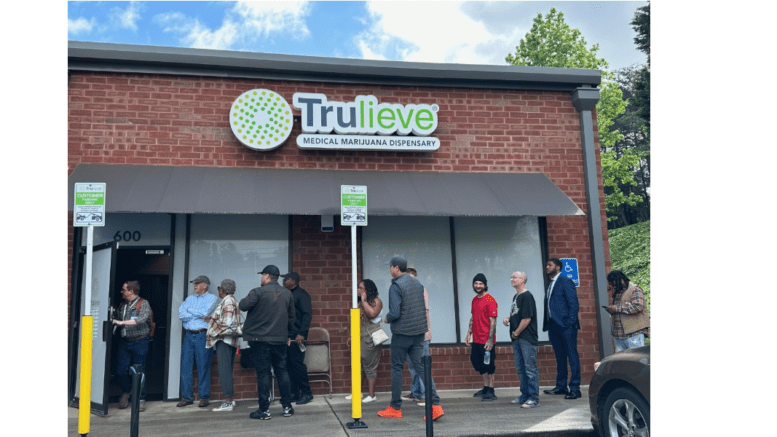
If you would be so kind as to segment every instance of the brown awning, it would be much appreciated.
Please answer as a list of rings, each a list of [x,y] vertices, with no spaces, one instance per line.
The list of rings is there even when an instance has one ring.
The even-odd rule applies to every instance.
[[[106,182],[106,212],[262,214],[303,215],[340,215],[340,185],[364,185],[368,187],[368,214],[378,216],[557,216],[584,215],[580,208],[542,173],[517,174],[503,173],[443,173],[301,170],[234,168],[79,164],[68,178],[68,208],[72,211],[74,183],[80,182]]]

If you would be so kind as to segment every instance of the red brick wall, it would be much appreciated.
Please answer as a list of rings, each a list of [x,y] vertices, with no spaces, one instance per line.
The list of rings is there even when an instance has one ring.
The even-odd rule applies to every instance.
[[[68,174],[80,163],[383,171],[544,173],[587,214],[579,118],[568,93],[357,85],[199,77],[173,77],[157,75],[74,72],[69,78]],[[291,103],[293,92],[324,92],[331,101],[352,101],[358,95],[375,94],[381,102],[439,104],[439,124],[434,136],[442,141],[439,151],[419,153],[322,151],[300,150],[295,139],[301,132],[297,122],[287,143],[270,152],[253,151],[237,142],[228,125],[228,108],[240,93],[253,88],[271,88]],[[350,385],[350,358],[346,344],[350,298],[350,230],[337,226],[333,233],[321,234],[317,217],[293,217],[293,261],[303,284],[311,293],[314,310],[313,325],[328,329],[332,338],[334,392],[347,392]],[[582,367],[582,384],[588,384],[599,350],[587,216],[571,217],[547,217],[549,256],[578,258],[580,273],[580,316],[579,349]],[[432,347],[435,383],[441,389],[482,387],[482,379],[469,364],[468,347]],[[497,386],[519,386],[509,347],[498,347]],[[540,385],[553,385],[555,378],[555,362],[551,346],[539,346]],[[236,397],[255,397],[255,376],[236,363]],[[377,390],[390,390],[389,350],[382,351]],[[598,164],[600,208],[607,268],[610,268],[601,169]],[[218,378],[214,363],[212,399],[219,398]],[[315,394],[322,394],[329,389],[321,383],[313,385]]]

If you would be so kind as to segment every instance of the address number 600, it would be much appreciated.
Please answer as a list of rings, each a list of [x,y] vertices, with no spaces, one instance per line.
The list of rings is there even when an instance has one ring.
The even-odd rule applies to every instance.
[[[138,242],[141,238],[141,233],[138,231],[131,232],[129,231],[117,231],[113,238],[116,241],[123,241],[127,242],[132,241]]]

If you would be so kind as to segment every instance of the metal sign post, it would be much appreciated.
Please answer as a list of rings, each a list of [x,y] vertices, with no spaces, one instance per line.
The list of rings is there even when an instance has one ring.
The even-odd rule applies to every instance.
[[[367,226],[367,186],[353,186],[341,185],[341,226],[351,225],[352,296],[351,323],[351,360],[352,382],[352,417],[354,421],[346,424],[349,429],[369,428],[366,424],[360,420],[362,416],[361,387],[360,330],[360,315],[357,303],[358,290],[357,271],[357,247],[356,240],[357,234],[356,230],[357,226]]]
[[[93,247],[93,226],[104,226],[106,183],[76,183],[74,191],[74,210],[73,223],[74,227],[87,227],[86,264],[84,310],[81,320],[81,361],[79,400],[79,410],[78,433],[83,436],[88,434],[90,430],[90,418],[92,363],[92,336],[94,319],[91,312],[92,263]]]

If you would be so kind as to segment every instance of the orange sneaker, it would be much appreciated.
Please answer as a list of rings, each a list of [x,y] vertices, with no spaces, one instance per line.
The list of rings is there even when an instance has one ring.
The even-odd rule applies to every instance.
[[[401,410],[398,410],[393,407],[394,406],[390,406],[384,410],[378,411],[377,414],[382,417],[387,418],[402,418],[402,414]]]
[[[433,405],[432,408],[432,415],[433,421],[437,420],[444,415],[444,412],[441,406],[442,405]],[[424,416],[422,420],[426,420],[426,416]]]

